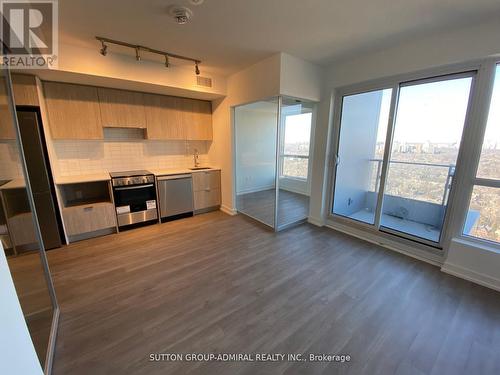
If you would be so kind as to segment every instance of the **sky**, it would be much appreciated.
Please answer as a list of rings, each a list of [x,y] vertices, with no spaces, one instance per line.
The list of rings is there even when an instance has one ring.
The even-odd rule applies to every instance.
[[[415,142],[422,143],[428,141],[435,143],[452,143],[460,141],[464,123],[472,78],[461,78],[451,80],[401,87],[394,136],[394,142]],[[496,70],[495,82],[485,137],[484,147],[490,147],[496,144],[500,147],[500,65]],[[391,88],[383,91],[377,142],[383,142],[385,139],[391,95]]]
[[[286,116],[285,130],[285,138],[284,140],[285,144],[302,143],[310,141],[311,124],[312,114],[310,113],[303,113],[305,114],[292,115]]]

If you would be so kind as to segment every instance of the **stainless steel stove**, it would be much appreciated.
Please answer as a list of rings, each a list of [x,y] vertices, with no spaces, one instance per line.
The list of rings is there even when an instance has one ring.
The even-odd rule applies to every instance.
[[[146,170],[134,170],[136,171],[110,172],[111,178],[118,225],[120,229],[123,229],[143,223],[156,223],[158,219],[157,198],[156,194],[155,177],[152,173]]]

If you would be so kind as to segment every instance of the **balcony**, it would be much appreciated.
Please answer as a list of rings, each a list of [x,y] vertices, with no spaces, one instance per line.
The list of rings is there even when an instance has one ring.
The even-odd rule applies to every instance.
[[[396,161],[390,161],[380,221],[380,225],[393,231],[400,232],[434,242],[439,242],[452,180],[455,172],[455,165],[441,164],[422,162]],[[355,168],[360,170],[369,171],[370,177],[366,184],[368,188],[357,192],[349,191],[350,197],[346,207],[336,207],[335,212],[356,220],[371,224],[375,223],[375,214],[382,169],[382,159],[365,159]],[[467,216],[464,233],[468,234],[473,228],[479,217],[479,212],[470,209]]]

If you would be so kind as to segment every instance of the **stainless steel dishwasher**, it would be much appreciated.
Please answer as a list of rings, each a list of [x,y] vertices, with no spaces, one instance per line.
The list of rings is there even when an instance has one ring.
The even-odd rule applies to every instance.
[[[193,215],[194,208],[193,201],[192,174],[180,174],[176,175],[161,176],[157,178],[159,199],[160,203],[160,218],[169,220]]]

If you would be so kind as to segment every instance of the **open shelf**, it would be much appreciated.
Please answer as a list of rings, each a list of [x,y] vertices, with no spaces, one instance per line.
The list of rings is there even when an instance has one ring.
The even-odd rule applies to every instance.
[[[64,207],[74,207],[94,204],[99,203],[111,203],[112,201],[109,185],[109,181],[94,181],[96,182],[91,182],[68,184],[60,185],[59,188],[61,194],[62,202]]]

